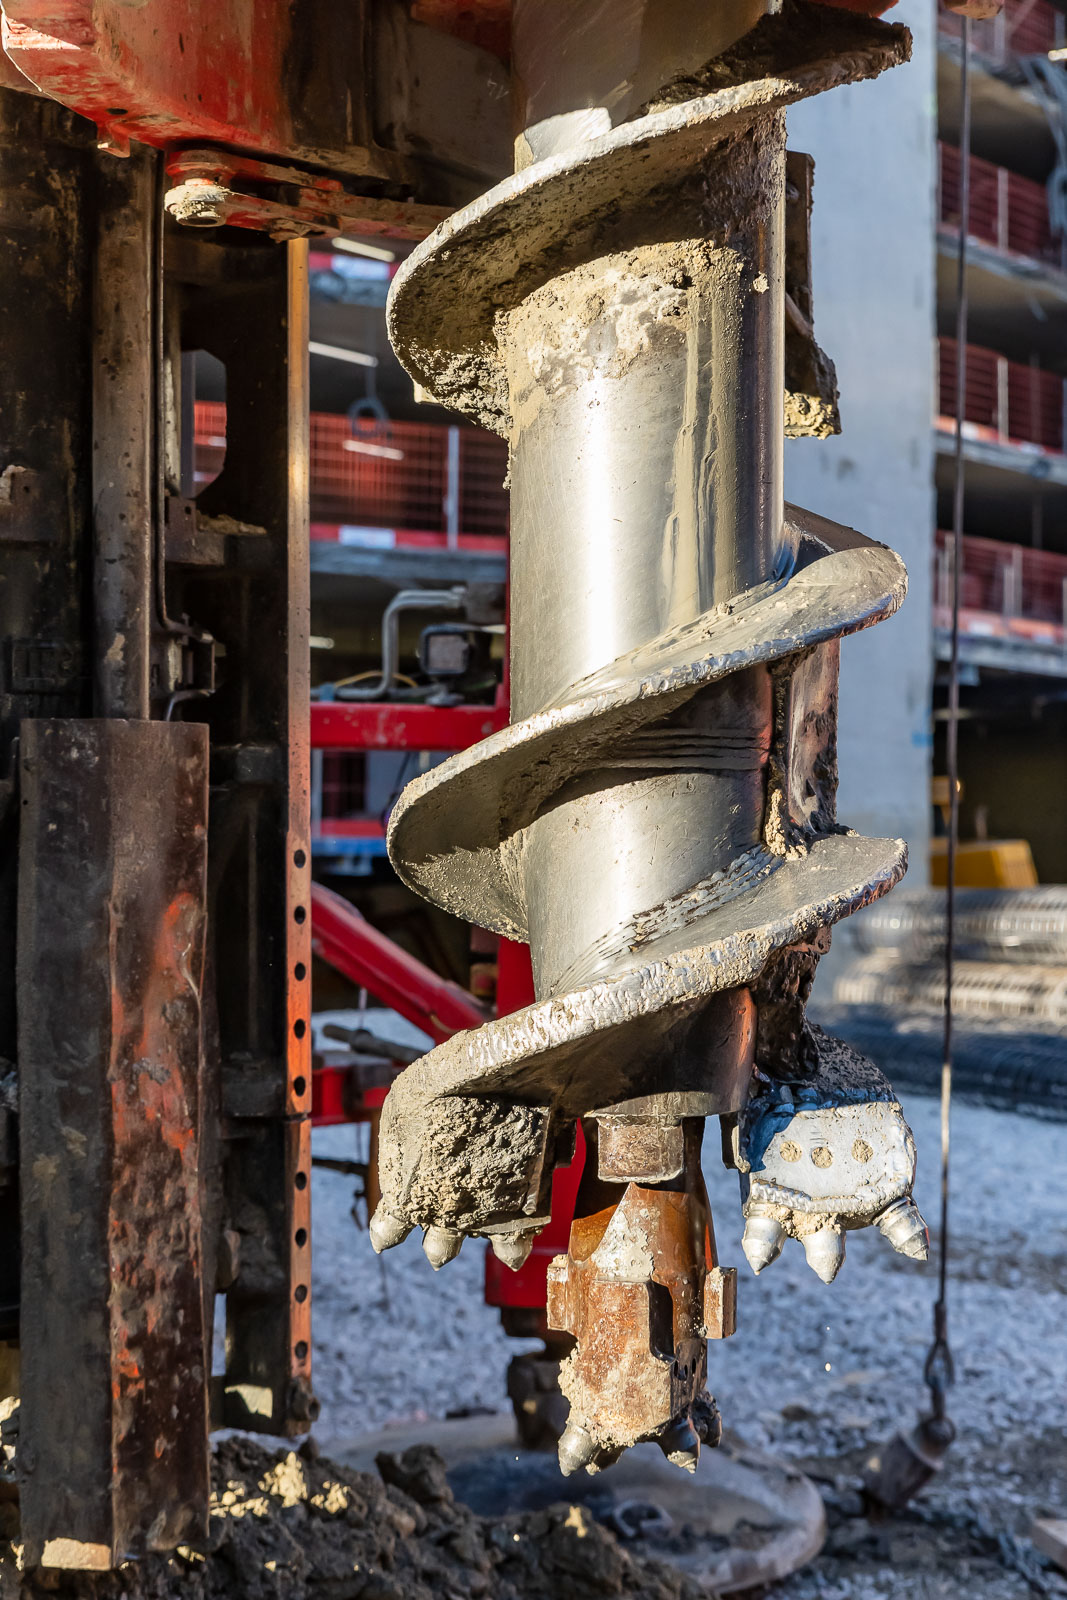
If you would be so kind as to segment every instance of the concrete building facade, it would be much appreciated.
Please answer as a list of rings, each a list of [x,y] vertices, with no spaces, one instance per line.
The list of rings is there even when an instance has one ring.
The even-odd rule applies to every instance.
[[[786,497],[897,549],[909,568],[909,596],[897,616],[842,645],[839,739],[841,818],[864,834],[902,836],[908,841],[913,877],[926,881],[931,751],[930,716],[933,657],[931,598],[934,483],[932,339],[935,320],[935,18],[927,0],[905,0],[892,14],[912,30],[913,60],[870,84],[855,85],[813,100],[789,113],[789,144],[814,155],[813,266],[816,335],[837,366],[843,432],[832,440],[789,440],[786,451]]]

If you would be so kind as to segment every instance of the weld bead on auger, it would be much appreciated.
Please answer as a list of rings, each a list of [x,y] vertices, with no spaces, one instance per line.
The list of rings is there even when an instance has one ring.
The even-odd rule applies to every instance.
[[[403,265],[390,294],[390,335],[405,366],[426,390],[510,440],[512,726],[410,784],[390,820],[390,854],[402,879],[447,910],[532,946],[536,1004],[441,1045],[396,1081],[383,1111],[377,1244],[390,1245],[418,1224],[435,1266],[452,1257],[463,1234],[486,1234],[505,1260],[520,1261],[547,1218],[553,1167],[569,1158],[576,1119],[585,1118],[589,1153],[568,1250],[550,1269],[549,1321],[577,1338],[560,1380],[572,1412],[559,1452],[564,1471],[605,1466],[643,1437],[689,1470],[720,1427],[706,1388],[706,1339],[733,1331],[733,1277],[718,1266],[699,1160],[704,1118],[741,1115],[757,1077],[759,1013],[753,991],[776,953],[817,940],[825,926],[890,889],[905,869],[902,841],[864,839],[835,826],[834,797],[837,640],[890,614],[904,597],[904,567],[889,549],[782,502],[785,105],[836,83],[871,76],[907,57],[906,30],[794,0],[773,17],[695,6],[687,59],[677,61],[679,32],[652,66],[638,54],[627,122],[555,103],[576,68],[561,8],[530,0],[516,7],[516,73],[541,113],[518,141],[523,169],[438,229]],[[777,1186],[762,1201],[779,1238],[793,1231],[825,1278],[837,1271],[847,1196],[825,1186],[810,1204]],[[911,1192],[905,1140],[873,1161],[867,1221]],[[737,1152],[751,1192],[759,1192],[751,1141]],[[560,48],[557,90],[537,59],[521,60]]]

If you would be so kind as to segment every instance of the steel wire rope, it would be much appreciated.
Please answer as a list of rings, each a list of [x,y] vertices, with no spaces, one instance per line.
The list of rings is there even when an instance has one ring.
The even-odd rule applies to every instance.
[[[954,433],[951,628],[946,737],[946,764],[949,798],[944,965],[945,986],[940,1104],[940,1214],[938,1248],[938,1292],[933,1311],[934,1338],[924,1367],[924,1379],[930,1391],[934,1417],[939,1421],[946,1419],[946,1394],[954,1380],[954,1367],[948,1333],[948,1266],[950,1235],[951,1121],[953,1076],[953,991],[955,968],[956,867],[959,829],[958,731],[960,700],[959,646],[965,475],[963,431],[966,394],[968,310],[967,273],[971,159],[970,17],[961,18],[960,99],[960,215],[956,281],[956,409]]]

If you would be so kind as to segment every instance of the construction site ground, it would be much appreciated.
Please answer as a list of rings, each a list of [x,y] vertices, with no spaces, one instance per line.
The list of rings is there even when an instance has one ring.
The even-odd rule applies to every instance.
[[[972,1600],[1013,1600],[1031,1594],[1067,1595],[1067,1583],[1034,1552],[1027,1535],[1035,1517],[1067,1514],[1067,1185],[1063,1123],[963,1103],[954,1109],[949,1325],[958,1379],[949,1404],[959,1435],[944,1471],[907,1513],[879,1525],[862,1516],[858,1476],[872,1448],[912,1422],[925,1399],[922,1378],[936,1288],[934,1262],[924,1267],[893,1253],[874,1230],[849,1236],[847,1263],[833,1286],[822,1285],[793,1244],[757,1281],[741,1256],[737,1178],[720,1167],[709,1136],[706,1170],[722,1261],[740,1266],[739,1332],[710,1353],[710,1381],[729,1430],[745,1440],[795,1462],[817,1480],[826,1502],[830,1536],[817,1563],[767,1591],[778,1600]],[[325,1453],[340,1455],[360,1432],[469,1409],[503,1410],[506,1362],[523,1344],[505,1338],[482,1298],[482,1247],[467,1246],[457,1260],[435,1275],[414,1237],[380,1260],[351,1220],[352,1180],[321,1168],[315,1173],[315,1385],[324,1407],[315,1433]],[[938,1104],[930,1097],[912,1096],[905,1105],[919,1148],[918,1198],[935,1236],[938,1210]],[[319,1129],[314,1144],[320,1154],[351,1156],[362,1134],[355,1129]],[[395,1037],[410,1037],[402,1023],[389,1019]]]
[[[741,1265],[739,1332],[711,1349],[711,1381],[732,1437],[803,1469],[818,1485],[828,1516],[825,1549],[807,1568],[760,1591],[765,1600],[1016,1600],[1029,1595],[1067,1596],[1067,1584],[1027,1538],[1034,1519],[1067,1511],[1067,1440],[1062,1419],[1067,1373],[1067,1183],[1061,1158],[1064,1124],[962,1104],[954,1115],[950,1330],[958,1378],[949,1405],[960,1434],[943,1472],[907,1511],[878,1522],[865,1514],[860,1475],[871,1452],[917,1415],[936,1282],[935,1271],[894,1254],[876,1233],[852,1235],[844,1271],[829,1289],[810,1271],[796,1245],[756,1281],[742,1258],[736,1178],[708,1158],[707,1171],[722,1260]],[[413,1238],[381,1260],[351,1218],[352,1177],[321,1166],[315,1170],[315,1383],[323,1408],[314,1436],[297,1451],[282,1441],[233,1436],[216,1441],[210,1540],[101,1574],[24,1571],[14,1503],[0,1503],[0,1600],[428,1600],[701,1600],[695,1584],[656,1553],[693,1544],[684,1525],[660,1545],[628,1546],[576,1501],[587,1481],[560,1479],[558,1503],[507,1516],[479,1517],[454,1499],[440,1455],[410,1439],[450,1414],[503,1413],[506,1364],[523,1344],[506,1339],[482,1296],[483,1247],[467,1245],[457,1260],[435,1276]],[[921,1150],[918,1198],[931,1221],[937,1213],[938,1107],[933,1098],[913,1097],[905,1105]],[[351,1159],[363,1146],[365,1129],[318,1129],[312,1143],[318,1154]],[[366,1435],[384,1429],[397,1448],[366,1450]],[[377,1015],[370,1025],[412,1037],[396,1019]]]

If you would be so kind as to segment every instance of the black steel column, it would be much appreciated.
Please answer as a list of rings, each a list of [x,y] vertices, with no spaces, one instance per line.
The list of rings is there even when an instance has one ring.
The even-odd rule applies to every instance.
[[[160,294],[162,208],[156,193],[157,152],[135,145],[127,159],[101,159],[97,179],[98,209],[93,255],[93,486],[95,639],[94,644],[94,704],[97,715],[144,719],[150,715],[151,596],[152,592],[155,476],[158,457],[156,386],[163,378],[157,371],[155,325]]]

